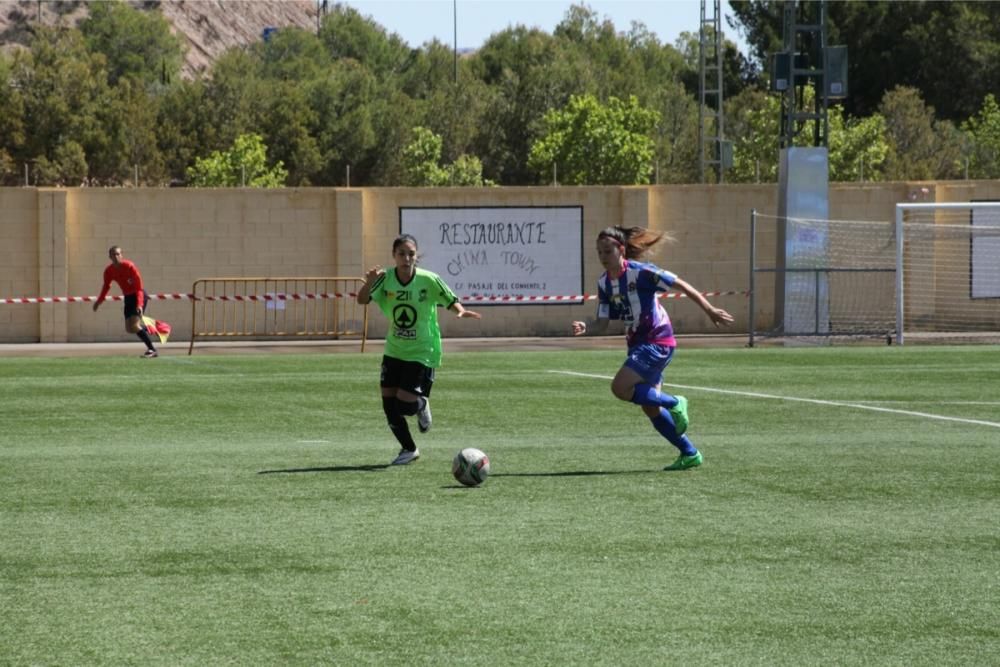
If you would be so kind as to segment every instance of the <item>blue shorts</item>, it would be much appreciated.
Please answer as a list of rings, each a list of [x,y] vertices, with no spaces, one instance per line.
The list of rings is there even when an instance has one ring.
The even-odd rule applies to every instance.
[[[659,386],[662,382],[662,373],[672,359],[675,348],[651,343],[645,343],[630,348],[624,366],[633,370],[639,374],[645,382],[652,386]]]

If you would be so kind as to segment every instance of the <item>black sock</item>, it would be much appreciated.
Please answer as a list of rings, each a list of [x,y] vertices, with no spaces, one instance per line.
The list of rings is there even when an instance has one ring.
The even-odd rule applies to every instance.
[[[417,414],[422,404],[421,401],[427,400],[422,398],[421,398],[416,401],[403,401],[397,398],[398,410],[403,416],[411,416]]]
[[[144,343],[149,350],[155,350],[155,349],[148,333],[147,329],[144,327],[139,329],[137,335]]]
[[[387,419],[390,428],[399,443],[404,450],[411,451],[415,451],[417,448],[410,432],[405,418],[399,411],[397,407],[398,401],[393,397],[382,397],[383,409]]]

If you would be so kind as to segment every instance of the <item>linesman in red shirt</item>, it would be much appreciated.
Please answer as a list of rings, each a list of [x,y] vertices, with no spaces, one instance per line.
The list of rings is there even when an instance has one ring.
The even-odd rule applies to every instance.
[[[126,330],[137,335],[147,347],[144,358],[154,358],[158,356],[142,317],[149,300],[149,296],[144,289],[141,275],[136,265],[132,262],[123,258],[121,246],[113,246],[108,250],[111,263],[104,269],[102,290],[93,306],[95,313],[108,294],[112,281],[117,283],[121,289],[124,297],[124,316],[126,320]]]

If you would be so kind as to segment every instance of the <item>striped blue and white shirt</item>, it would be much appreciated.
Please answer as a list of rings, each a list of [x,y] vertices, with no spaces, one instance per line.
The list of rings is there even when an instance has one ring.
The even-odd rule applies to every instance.
[[[629,347],[646,343],[653,343],[671,347],[677,346],[669,316],[657,297],[657,292],[664,292],[675,284],[677,275],[649,263],[626,260],[624,273],[614,280],[605,272],[598,280],[598,305],[597,318],[604,319],[622,320],[627,323],[626,338]]]

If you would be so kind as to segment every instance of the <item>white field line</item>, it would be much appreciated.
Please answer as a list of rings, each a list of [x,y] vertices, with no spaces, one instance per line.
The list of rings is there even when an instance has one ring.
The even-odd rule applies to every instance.
[[[957,400],[951,401],[944,400],[940,401],[933,401],[937,405],[975,405],[1000,406],[1000,402],[996,401],[967,401]],[[870,403],[885,404],[911,404],[916,401],[908,400],[874,400]]]
[[[954,422],[1000,428],[1000,423],[982,420],[953,417],[913,411],[879,407],[872,405],[770,394],[696,386],[672,384],[667,382],[667,386],[707,392],[756,398],[808,403],[819,405],[850,408],[918,417],[937,420]],[[609,376],[568,371],[550,370],[546,372],[582,377],[601,379],[610,381],[614,378]]]

